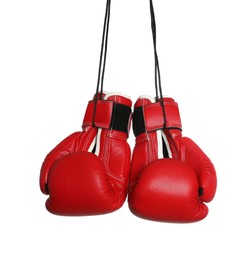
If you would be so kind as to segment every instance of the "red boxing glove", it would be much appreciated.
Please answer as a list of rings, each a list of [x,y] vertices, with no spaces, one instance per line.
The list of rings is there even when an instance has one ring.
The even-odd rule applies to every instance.
[[[214,198],[217,182],[215,169],[211,161],[197,145],[190,139],[186,137],[182,137],[182,129],[178,107],[177,103],[172,98],[163,98],[164,107],[162,107],[161,102],[152,102],[150,98],[140,96],[135,105],[133,117],[133,128],[136,139],[136,144],[133,153],[130,183],[130,188],[128,201],[130,210],[139,217],[151,220],[167,222],[192,222],[201,220],[207,216],[208,212],[208,207],[202,202],[209,202]]]
[[[75,132],[69,136],[56,146],[46,157],[41,168],[40,179],[40,186],[42,193],[50,195],[46,202],[46,207],[49,212],[60,215],[73,216],[77,216],[94,215],[108,213],[119,209],[123,204],[127,195],[128,181],[131,155],[129,146],[127,142],[128,135],[131,117],[131,107],[132,103],[129,98],[117,93],[111,93],[105,95],[103,99],[98,99],[95,111],[95,116],[93,119],[95,100],[89,102],[84,119],[82,132]]]

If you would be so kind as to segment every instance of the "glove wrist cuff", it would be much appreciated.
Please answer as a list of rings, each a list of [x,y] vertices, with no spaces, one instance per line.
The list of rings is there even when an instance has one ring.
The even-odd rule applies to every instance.
[[[174,100],[170,98],[166,98],[163,102],[164,102],[166,121],[165,128],[164,125],[164,114],[162,108],[161,102],[160,101],[139,106],[134,109],[133,118],[133,127],[134,135],[137,136],[142,133],[155,131],[161,129],[178,129],[182,131],[182,126],[178,106]]]
[[[95,115],[94,120],[93,119],[95,101],[91,100],[88,104],[84,118],[83,123],[83,128],[87,126],[92,126],[109,130],[115,130],[127,133],[128,135],[129,130],[129,126],[131,118],[131,107],[130,107],[126,105],[111,101],[107,100],[97,100]]]

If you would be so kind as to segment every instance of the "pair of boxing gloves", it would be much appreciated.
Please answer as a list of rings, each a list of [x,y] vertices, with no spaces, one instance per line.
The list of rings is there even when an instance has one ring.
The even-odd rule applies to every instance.
[[[171,98],[163,98],[163,102],[145,96],[139,97],[135,104],[133,114],[131,109],[132,101],[126,96],[116,93],[108,93],[89,101],[83,121],[82,131],[73,133],[56,146],[46,157],[41,167],[40,180],[41,191],[49,196],[46,202],[46,209],[53,214],[69,216],[83,216],[103,214],[112,212],[120,208],[128,197],[128,205],[132,213],[139,217],[149,220],[167,222],[194,222],[204,219],[208,213],[208,208],[204,202],[209,202],[214,198],[217,182],[215,169],[211,161],[199,147],[190,139],[182,136],[182,127],[177,103]],[[130,147],[127,142],[131,124],[131,118],[133,122],[133,129],[136,141],[132,156]]]

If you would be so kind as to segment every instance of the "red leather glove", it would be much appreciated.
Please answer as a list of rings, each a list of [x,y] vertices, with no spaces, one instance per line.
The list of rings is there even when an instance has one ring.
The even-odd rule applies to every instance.
[[[133,119],[133,127],[136,138],[136,142],[133,154],[130,182],[130,188],[128,201],[129,207],[133,214],[146,219],[158,221],[171,222],[191,222],[198,221],[206,217],[208,213],[208,208],[203,202],[209,202],[214,198],[217,182],[215,169],[211,161],[199,147],[190,139],[186,137],[182,137],[182,129],[178,107],[177,103],[172,98],[163,98],[164,104],[165,117],[160,101],[156,102],[152,102],[150,98],[143,97],[138,99],[135,105]]]
[[[130,166],[130,159],[131,155],[129,146],[127,142],[131,112],[131,107],[132,103],[130,99],[120,94],[112,93],[105,95],[102,101],[100,98],[97,102],[95,117],[93,123],[94,105],[94,100],[89,102],[84,119],[82,132],[76,132],[70,135],[55,147],[46,157],[41,168],[40,181],[41,192],[50,195],[46,202],[46,208],[52,213],[62,215],[92,215],[108,213],[116,210],[121,207],[126,199]]]

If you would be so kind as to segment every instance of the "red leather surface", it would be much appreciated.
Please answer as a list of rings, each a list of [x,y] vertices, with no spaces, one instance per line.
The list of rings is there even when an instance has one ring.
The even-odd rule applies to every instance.
[[[97,134],[97,130],[90,127],[89,126],[88,131],[80,132],[76,132],[72,134],[59,143],[46,157],[42,165],[40,173],[40,187],[41,191],[45,194],[49,194],[45,187],[45,183],[46,185],[48,181],[48,176],[51,169],[54,163],[59,159],[71,153],[79,151],[86,151],[90,145],[92,140],[95,136]]]
[[[185,147],[185,163],[191,167],[194,171],[198,179],[199,185],[200,187],[204,188],[204,192],[202,196],[201,195],[201,200],[205,202],[209,202],[214,198],[217,186],[217,181],[216,172],[213,164],[206,154],[205,154],[197,144],[190,139],[186,137],[181,137],[180,141]]]
[[[164,119],[162,107],[160,102],[154,102],[156,103],[151,103],[144,106],[143,105],[143,110],[146,129],[148,132],[159,129],[163,128],[164,124]],[[166,127],[169,128],[169,127],[182,128],[180,117],[180,116],[177,103],[172,99],[168,98],[164,98],[164,103],[166,118]]]
[[[168,159],[161,159],[153,162],[144,168],[137,182],[137,186],[133,189],[129,198],[129,202],[130,210],[136,215],[140,217],[156,221],[179,222],[188,222],[197,221],[204,218],[208,214],[208,209],[198,198],[198,182],[197,177],[192,169],[186,164],[178,160]]]
[[[77,153],[72,153],[56,161],[51,170],[48,181],[50,194],[50,198],[47,200],[46,205],[47,209],[52,213],[62,215],[93,215],[111,212],[121,206],[121,202],[118,198],[116,192],[111,185],[105,168],[101,160],[94,154],[86,152],[75,152]]]
[[[111,101],[121,104],[125,105],[129,107],[133,106],[132,105],[132,103],[131,99],[124,96],[122,96],[119,94],[114,93],[113,95],[109,96],[108,96],[107,100],[110,101]]]
[[[97,100],[97,103],[95,116],[94,120],[95,124],[96,127],[100,127],[102,128],[109,129],[110,125],[113,108],[113,102],[111,101]],[[84,118],[83,122],[83,126],[92,125],[93,116],[94,110],[95,101],[90,101],[88,104]]]

